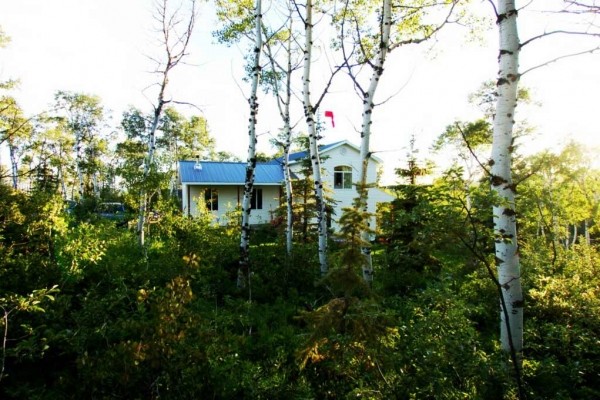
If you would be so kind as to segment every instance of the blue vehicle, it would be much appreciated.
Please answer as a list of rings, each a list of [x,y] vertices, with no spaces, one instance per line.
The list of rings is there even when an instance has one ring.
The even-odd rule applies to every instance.
[[[96,209],[96,213],[99,217],[107,219],[116,221],[117,223],[124,222],[126,217],[126,211],[125,207],[122,203],[114,202],[108,202],[104,203],[100,203]]]

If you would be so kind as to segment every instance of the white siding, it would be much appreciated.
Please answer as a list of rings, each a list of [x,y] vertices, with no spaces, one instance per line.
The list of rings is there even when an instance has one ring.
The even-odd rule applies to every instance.
[[[343,144],[321,153],[328,158],[321,162],[324,183],[327,189],[338,203],[334,207],[335,215],[333,216],[332,227],[337,230],[338,226],[337,221],[341,216],[343,207],[351,207],[353,201],[357,194],[355,185],[348,189],[334,189],[334,168],[337,166],[348,166],[352,168],[352,183],[358,182],[361,161],[359,151],[355,148],[347,144]],[[395,197],[379,189],[373,188],[369,190],[368,211],[372,213],[376,213],[376,207],[377,203],[392,201]],[[380,164],[371,158],[368,165],[367,176],[368,183],[375,183],[377,178],[377,170]],[[301,168],[300,163],[291,165],[292,171],[298,174]],[[371,222],[371,227],[376,228],[375,219],[374,217]]]
[[[226,223],[226,216],[227,212],[235,210],[236,207],[240,205],[243,194],[243,186],[236,186],[218,185],[212,186],[202,185],[184,185],[183,200],[184,213],[194,216],[198,214],[198,198],[204,198],[204,189],[210,187],[218,190],[218,210],[211,211],[217,223],[222,224]],[[262,209],[253,209],[251,212],[250,223],[254,224],[269,223],[273,218],[273,214],[279,205],[280,186],[265,186],[255,185],[255,189],[263,189]],[[189,207],[189,213],[186,211]]]

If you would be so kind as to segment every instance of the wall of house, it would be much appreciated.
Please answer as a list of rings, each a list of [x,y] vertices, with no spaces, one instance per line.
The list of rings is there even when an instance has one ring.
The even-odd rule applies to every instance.
[[[342,188],[336,189],[334,186],[334,168],[337,166],[347,166],[352,168],[352,182],[355,183],[359,180],[359,176],[361,163],[360,154],[355,148],[347,145],[343,145],[327,151],[324,155],[329,157],[321,162],[322,168],[322,175],[325,186],[332,194],[331,196],[339,202],[334,208],[335,214],[332,219],[332,228],[337,229],[339,226],[336,221],[342,216],[342,208],[347,207],[351,207],[354,199],[357,195],[356,186],[352,184],[351,188]],[[375,213],[377,203],[392,201],[394,197],[382,190],[373,188],[369,189],[368,210],[370,212]],[[377,179],[377,171],[379,163],[372,159],[370,159],[367,171],[367,183],[375,183]],[[301,168],[300,164],[295,164],[290,167],[297,174]],[[371,221],[371,226],[376,227],[375,217]]]
[[[218,210],[210,211],[214,217],[216,222],[223,225],[227,223],[227,213],[236,209],[241,203],[243,196],[243,186],[236,186],[216,185],[211,187],[218,190]],[[280,190],[280,186],[267,186],[255,185],[255,189],[262,189],[263,193],[262,209],[253,209],[251,213],[250,224],[257,224],[268,223],[273,219],[275,210],[279,207]],[[198,214],[198,199],[204,199],[205,189],[210,186],[188,185],[184,185],[184,189],[182,194],[184,197],[183,201],[184,213],[194,216]],[[186,210],[189,209],[189,214]]]

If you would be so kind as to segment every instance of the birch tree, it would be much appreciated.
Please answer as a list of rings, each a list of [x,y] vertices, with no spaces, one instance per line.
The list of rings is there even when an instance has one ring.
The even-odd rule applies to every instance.
[[[220,20],[225,23],[224,28],[214,32],[220,42],[230,44],[238,42],[244,38],[253,44],[246,56],[248,63],[247,71],[248,75],[246,79],[250,82],[250,92],[247,98],[249,106],[249,116],[248,137],[249,141],[245,175],[244,192],[241,204],[242,219],[241,224],[240,247],[240,260],[237,283],[239,288],[243,287],[248,283],[250,262],[249,257],[250,231],[251,201],[254,184],[256,163],[258,159],[256,151],[257,137],[256,132],[258,109],[258,90],[262,77],[269,74],[264,72],[261,62],[261,56],[264,50],[264,35],[269,35],[267,27],[269,23],[263,15],[262,0],[248,0],[224,1],[218,0],[217,5],[217,14]]]
[[[247,99],[249,105],[248,146],[244,183],[244,191],[241,203],[241,209],[242,215],[240,241],[240,256],[237,280],[238,288],[245,287],[249,276],[249,262],[250,226],[251,202],[255,176],[255,170],[257,159],[256,149],[257,139],[256,131],[258,108],[258,89],[261,79],[261,54],[263,50],[263,25],[262,4],[261,0],[219,1],[217,3],[217,15],[221,21],[225,23],[225,27],[213,33],[220,42],[227,44],[235,43],[245,38],[252,42],[252,47],[247,56],[250,87],[250,92]]]
[[[293,11],[290,3],[286,3],[287,7],[286,20],[286,28],[268,35],[264,48],[270,69],[264,74],[263,83],[267,86],[267,90],[272,89],[283,125],[280,144],[283,148],[283,166],[286,203],[286,249],[288,256],[292,254],[294,227],[292,176],[289,163],[289,159],[292,143],[292,129],[290,108],[292,100],[292,74],[299,67],[295,57],[296,49],[294,45],[296,39],[293,28]],[[279,46],[284,51],[280,61],[277,56]]]
[[[238,271],[238,279],[237,283],[238,287],[244,287],[249,277],[249,252],[251,201],[254,184],[256,161],[256,145],[257,141],[256,130],[258,107],[257,95],[260,78],[260,58],[262,51],[263,42],[262,29],[262,0],[256,0],[254,16],[254,36],[253,59],[251,71],[251,86],[250,95],[248,100],[249,106],[249,124],[248,131],[249,141],[243,197],[241,206],[242,214],[242,219],[240,243],[240,267]]]
[[[30,120],[24,116],[22,111],[15,99],[9,96],[0,97],[0,144],[6,142],[8,147],[11,169],[12,184],[14,189],[17,189],[19,185],[19,164],[21,157],[26,150],[33,128]]]
[[[318,253],[321,276],[326,275],[328,271],[327,250],[328,227],[326,202],[324,196],[324,185],[321,170],[321,159],[319,153],[319,137],[317,128],[316,113],[321,103],[328,91],[336,74],[343,68],[344,64],[334,67],[318,99],[314,102],[311,93],[311,68],[313,61],[313,32],[314,26],[313,17],[313,0],[306,0],[304,6],[304,13],[300,13],[300,4],[295,4],[298,13],[304,24],[304,45],[303,52],[304,56],[303,65],[302,90],[303,108],[309,139],[309,151],[314,182],[314,192],[316,201],[318,236]]]
[[[156,72],[159,77],[157,98],[153,108],[153,114],[149,129],[147,148],[147,154],[144,160],[143,169],[144,181],[148,176],[153,166],[156,148],[156,134],[161,116],[166,105],[173,101],[168,98],[167,89],[170,74],[174,68],[178,66],[188,53],[187,52],[196,21],[196,0],[190,0],[189,13],[185,18],[180,15],[181,9],[177,8],[171,12],[170,0],[161,0],[156,3],[155,20],[157,21],[161,39],[161,46],[164,52],[162,60],[154,60],[157,64]],[[144,230],[146,221],[147,195],[146,190],[143,186],[140,195],[137,229],[139,243],[142,247],[145,241]]]
[[[73,155],[72,150],[74,142],[74,138],[70,135],[64,126],[64,121],[45,118],[40,121],[41,125],[34,130],[31,157],[36,157],[43,160],[46,157],[36,152],[43,153],[44,147],[48,147],[49,164],[55,169],[60,190],[64,199],[75,197],[73,191],[76,186],[73,165]]]
[[[164,166],[169,172],[169,191],[174,198],[177,192],[178,174],[178,161],[184,159],[191,159],[197,157],[201,159],[209,159],[215,151],[215,140],[210,136],[206,119],[202,116],[194,115],[187,119],[173,107],[167,107],[164,111],[158,128],[162,133],[162,137],[157,139],[157,147],[164,149]]]
[[[501,323],[500,336],[502,350],[516,355],[516,369],[518,366],[523,347],[523,298],[517,236],[515,197],[515,189],[511,173],[511,159],[514,147],[513,131],[519,79],[519,55],[521,48],[517,27],[517,11],[514,0],[497,0],[497,23],[499,30],[499,66],[497,82],[497,97],[493,128],[492,153],[490,163],[491,187],[496,196],[497,200],[492,209],[495,241],[495,256],[501,297],[500,302],[501,308],[500,319]]]
[[[78,184],[78,197],[80,202],[85,197],[84,176],[84,159],[85,151],[94,139],[94,135],[97,134],[104,118],[104,109],[98,96],[86,94],[63,91],[58,91],[55,95],[55,109],[59,114],[59,118],[63,118],[65,122],[65,126],[74,138],[74,145],[73,152]]]
[[[516,185],[512,177],[512,158],[515,147],[515,111],[519,94],[518,87],[523,76],[535,70],[565,58],[597,52],[600,48],[596,40],[600,35],[595,24],[587,22],[583,28],[576,23],[571,25],[577,28],[573,30],[548,28],[541,34],[520,42],[517,23],[518,13],[514,0],[499,0],[491,3],[494,7],[499,35],[498,74],[496,84],[496,97],[493,121],[493,131],[492,152],[490,162],[491,188],[496,197],[496,203],[492,208],[495,240],[495,256],[497,271],[497,284],[499,288],[501,308],[500,318],[501,322],[500,337],[502,350],[510,353],[515,365],[518,381],[523,347],[523,298],[517,232],[515,197]],[[519,70],[519,54],[524,47],[555,35],[570,35],[583,39],[592,37],[595,41],[580,40],[573,46],[578,48],[572,53],[559,55],[522,71]],[[583,1],[566,1],[566,11],[572,13],[577,19],[582,14],[594,14],[597,10],[595,3]],[[567,28],[570,23],[563,22]]]
[[[327,226],[325,204],[323,196],[323,184],[321,174],[321,164],[318,149],[318,142],[315,115],[315,108],[312,103],[310,88],[310,82],[313,44],[313,5],[312,0],[307,0],[305,7],[305,17],[304,21],[305,29],[304,55],[303,76],[303,103],[305,119],[307,124],[309,137],[309,151],[312,167],[317,213],[318,237],[318,252],[321,275],[325,275],[328,271],[327,256]]]
[[[361,128],[361,139],[359,179],[356,183],[357,196],[356,207],[366,220],[362,222],[366,228],[361,231],[362,246],[361,251],[363,258],[362,270],[364,280],[370,285],[373,278],[373,269],[369,243],[370,237],[369,222],[370,216],[367,212],[368,190],[375,182],[368,182],[367,173],[372,154],[370,146],[371,128],[375,106],[375,96],[381,80],[389,53],[402,46],[422,43],[433,37],[447,24],[453,22],[452,18],[458,5],[467,1],[454,0],[450,1],[425,0],[403,1],[397,8],[392,4],[392,0],[382,0],[378,2],[367,2],[347,0],[343,9],[334,19],[338,27],[340,44],[346,61],[346,69],[363,104]],[[367,86],[360,82],[364,66],[370,67],[370,75]],[[377,13],[375,28],[369,28],[372,24],[372,11]],[[351,40],[349,50],[346,43],[348,36]]]

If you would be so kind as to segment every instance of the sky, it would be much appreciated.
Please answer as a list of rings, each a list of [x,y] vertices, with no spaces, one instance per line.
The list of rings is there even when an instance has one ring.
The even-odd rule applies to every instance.
[[[157,82],[149,55],[156,54],[158,36],[153,29],[152,0],[0,0],[0,26],[12,39],[8,47],[0,50],[0,80],[20,79],[20,86],[13,93],[26,113],[31,115],[50,109],[55,91],[62,90],[100,95],[106,108],[112,110],[112,125],[117,126],[122,112],[131,105],[150,112],[155,97],[153,84]],[[434,139],[456,120],[471,120],[481,115],[478,109],[468,103],[468,96],[485,81],[494,80],[497,70],[497,30],[492,23],[489,30],[481,30],[481,40],[469,40],[466,29],[454,26],[440,34],[434,42],[425,46],[402,48],[391,53],[376,98],[381,103],[373,113],[371,148],[384,163],[386,184],[394,181],[394,169],[405,165],[410,139],[414,135],[420,158],[434,158],[429,149]],[[218,25],[210,6],[202,5],[186,65],[179,66],[171,75],[169,95],[176,101],[193,103],[196,108],[188,107],[185,113],[202,113],[206,118],[218,149],[228,151],[245,160],[248,143],[248,83],[242,80],[246,44],[227,47],[216,43],[211,33]],[[527,73],[522,77],[521,84],[529,88],[538,106],[519,107],[517,117],[535,128],[533,137],[521,143],[524,152],[557,147],[573,138],[591,147],[600,145],[599,103],[600,83],[600,52],[563,60]],[[361,106],[347,77],[339,74],[331,92],[322,103],[321,116],[326,109],[335,112],[335,129],[329,124],[323,134],[323,144],[346,139],[356,144],[360,143]],[[585,50],[598,45],[598,41],[576,36],[554,35],[524,47],[521,53],[521,72],[562,55]],[[568,26],[565,15],[541,12],[539,6],[550,7],[561,2],[556,0],[538,0],[519,13],[520,37],[522,42],[533,36]],[[273,102],[268,96],[261,94],[257,128],[259,151],[273,153],[268,140],[276,136],[281,124]],[[322,48],[316,53],[313,84],[313,97],[321,93],[320,82],[328,76],[327,61],[332,59],[325,43],[317,42]],[[474,0],[474,6],[485,15],[491,15],[492,9],[486,1]],[[299,111],[291,118],[298,122],[297,131],[306,131]],[[585,21],[579,16],[577,29],[581,29]]]

